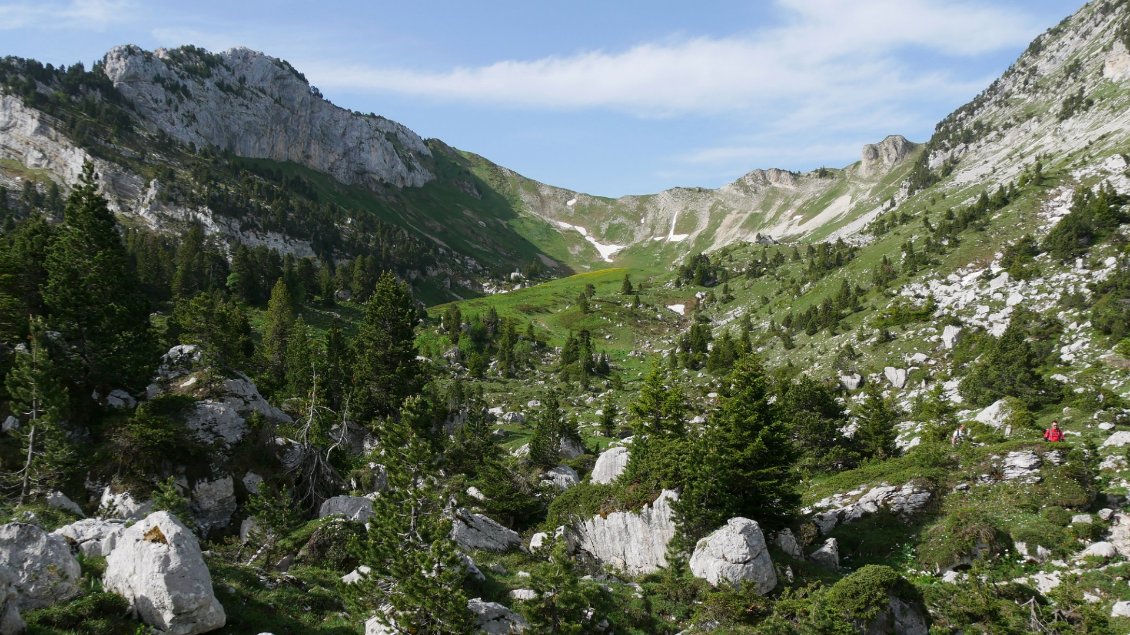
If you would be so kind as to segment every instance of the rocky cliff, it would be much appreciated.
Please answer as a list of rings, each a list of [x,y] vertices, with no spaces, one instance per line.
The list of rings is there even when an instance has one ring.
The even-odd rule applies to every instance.
[[[218,148],[244,157],[291,161],[331,175],[343,183],[366,185],[420,186],[435,178],[425,166],[431,154],[421,138],[408,128],[381,117],[347,111],[328,102],[289,63],[240,47],[216,55],[193,47],[149,52],[134,46],[118,46],[104,56],[104,71],[121,93],[143,117],[146,124],[186,144]]]

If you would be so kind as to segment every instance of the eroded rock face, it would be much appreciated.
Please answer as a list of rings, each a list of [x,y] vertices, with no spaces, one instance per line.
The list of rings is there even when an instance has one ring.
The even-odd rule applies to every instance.
[[[128,492],[113,493],[108,485],[104,490],[100,500],[99,511],[101,516],[129,521],[137,520],[146,516],[152,511],[152,503],[148,501],[138,501]]]
[[[591,476],[591,482],[598,484],[604,484],[611,483],[625,471],[630,457],[630,452],[627,447],[617,446],[606,450],[599,455],[593,469]]]
[[[776,585],[777,579],[762,531],[756,521],[738,517],[729,520],[726,525],[698,542],[689,562],[690,569],[695,576],[706,580],[716,587],[723,581],[738,587],[743,581],[752,581],[757,593],[763,595],[771,591]]]
[[[223,627],[227,619],[224,610],[214,595],[211,578],[196,538],[180,521],[167,512],[155,512],[127,529],[107,559],[107,566],[103,581],[106,588],[125,597],[129,602],[132,610],[141,620],[163,633],[171,635],[195,635]]]
[[[118,520],[87,518],[56,529],[53,534],[62,537],[70,543],[76,546],[80,552],[87,556],[108,556],[125,530],[125,522]]]
[[[915,145],[900,135],[890,135],[878,144],[866,144],[862,148],[860,173],[867,176],[885,173],[889,169],[905,159],[913,149]]]
[[[67,542],[60,536],[46,533],[38,526],[22,523],[10,523],[0,527],[0,564],[7,567],[11,576],[18,608],[23,611],[50,606],[70,599],[79,594],[78,580],[81,574],[79,563],[72,554]]]
[[[153,127],[184,143],[227,150],[239,156],[294,162],[330,175],[345,183],[372,186],[385,183],[400,187],[418,187],[435,178],[422,164],[432,155],[423,140],[409,129],[381,117],[350,112],[326,101],[289,64],[248,49],[238,48],[217,54],[159,50],[151,53],[134,46],[119,46],[105,54],[104,71],[121,93]],[[172,85],[179,85],[192,96],[175,108],[168,107]],[[208,68],[206,78],[186,67]]]
[[[1043,461],[1039,454],[1031,451],[1014,451],[1005,456],[1001,467],[1002,479],[1006,481],[1019,481],[1029,483],[1036,483],[1041,481],[1040,471]]]
[[[225,528],[229,523],[237,508],[237,501],[234,491],[234,479],[228,475],[218,479],[198,481],[191,490],[191,509],[195,521],[202,532],[206,533],[213,529]]]
[[[576,471],[570,467],[562,465],[547,470],[543,475],[543,482],[553,485],[553,486],[563,490],[578,484],[580,480],[579,476]]]
[[[493,602],[486,602],[479,598],[474,598],[468,601],[468,609],[475,617],[475,631],[492,635],[510,635],[526,632],[529,627],[528,622],[524,618],[503,605]]]
[[[452,540],[463,549],[477,549],[496,552],[505,552],[520,548],[522,542],[518,533],[481,514],[473,513],[460,507],[454,514],[451,536]]]
[[[838,525],[852,523],[877,512],[884,510],[905,519],[923,510],[932,498],[931,492],[912,483],[908,483],[901,486],[894,486],[883,484],[867,489],[863,488],[831,496],[819,501],[804,512],[813,514],[813,520],[822,534],[827,534]]]
[[[604,516],[595,516],[582,522],[575,528],[580,548],[602,562],[622,570],[631,575],[639,575],[654,572],[667,565],[666,549],[676,530],[671,502],[678,499],[678,493],[665,489],[657,499],[637,512],[614,512]]]

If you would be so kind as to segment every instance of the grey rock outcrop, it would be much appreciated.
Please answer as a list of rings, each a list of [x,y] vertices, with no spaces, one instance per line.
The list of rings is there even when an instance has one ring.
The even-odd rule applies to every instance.
[[[51,533],[63,538],[73,545],[82,553],[87,556],[97,556],[106,557],[113,550],[126,527],[124,521],[92,518],[86,518],[57,529]]]
[[[213,529],[220,529],[228,526],[237,508],[237,501],[234,489],[234,481],[230,474],[214,480],[201,480],[194,485],[191,492],[191,512],[196,523],[202,532],[207,533]]]
[[[522,540],[518,533],[481,514],[471,512],[460,507],[454,514],[451,536],[452,540],[463,549],[477,549],[496,552],[505,552],[520,548]]]
[[[48,506],[54,508],[66,511],[80,517],[85,516],[82,509],[72,500],[62,493],[57,491],[52,491],[46,495],[45,500]]]
[[[18,597],[14,583],[15,581],[13,573],[4,565],[0,565],[0,635],[17,635],[24,632],[26,625],[19,612]]]
[[[1005,399],[1000,399],[986,407],[974,416],[974,420],[997,429],[1003,428],[1006,424],[1006,422],[1011,413],[1011,409]]]
[[[913,150],[915,145],[900,135],[890,135],[877,144],[864,144],[861,154],[860,174],[868,176],[884,173],[892,167],[904,160]]]
[[[114,493],[108,485],[103,491],[99,506],[99,514],[108,518],[115,518],[128,521],[138,520],[148,515],[152,510],[152,503],[148,501],[141,502],[137,500],[128,492]]]
[[[550,469],[543,473],[543,482],[563,490],[578,484],[581,478],[573,468],[562,465]]]
[[[227,150],[239,156],[293,162],[330,175],[345,183],[370,186],[389,184],[399,187],[420,186],[435,178],[424,166],[432,154],[421,138],[406,127],[381,117],[348,111],[327,102],[289,63],[240,47],[218,54],[180,50],[147,52],[135,46],[118,46],[104,56],[104,72],[149,125],[186,144]],[[171,91],[170,86],[179,86],[188,99]],[[170,99],[178,102],[179,108],[169,108]]]
[[[840,559],[839,555],[838,542],[835,538],[828,538],[818,549],[809,554],[809,558],[820,565],[828,568],[835,569],[839,567]]]
[[[591,482],[598,484],[606,484],[612,482],[623,473],[627,466],[630,456],[628,448],[621,446],[616,446],[607,449],[598,456],[591,475]]]
[[[852,523],[883,510],[891,513],[905,520],[923,510],[930,502],[932,495],[930,491],[911,483],[907,483],[901,486],[894,486],[883,484],[831,496],[819,501],[804,512],[813,514],[813,521],[822,534],[827,534],[838,525]]]
[[[227,622],[224,610],[214,595],[211,578],[196,538],[184,525],[168,512],[156,512],[127,529],[107,559],[107,566],[103,581],[106,588],[127,598],[134,614],[160,632],[170,635],[195,635],[220,628]]]
[[[752,582],[756,593],[763,595],[773,590],[778,582],[762,531],[756,521],[739,517],[729,520],[725,526],[717,530],[697,543],[689,563],[692,573],[717,587],[722,581],[737,586],[746,580]]]
[[[19,609],[23,611],[50,606],[70,599],[79,594],[78,580],[81,574],[79,563],[72,554],[67,542],[60,536],[46,533],[38,526],[22,523],[10,523],[0,527],[0,565],[7,566],[11,575]]]
[[[666,549],[676,530],[671,502],[678,499],[678,493],[665,489],[654,501],[637,512],[613,512],[603,516],[599,515],[580,522],[575,528],[580,549],[603,563],[608,564],[631,575],[639,575],[654,572],[667,565]]]
[[[786,554],[795,559],[803,559],[803,552],[800,545],[792,531],[786,528],[775,533],[773,540],[775,545]]]
[[[361,522],[367,522],[373,515],[372,502],[369,498],[343,495],[329,498],[323,502],[319,509],[319,518],[335,515],[341,516],[350,521]]]
[[[503,605],[495,602],[486,602],[479,598],[473,598],[468,601],[468,609],[474,616],[474,627],[477,632],[493,635],[512,635],[526,632],[530,625],[524,618]]]
[[[1120,431],[1112,434],[1103,442],[1102,447],[1124,447],[1130,444],[1130,431]]]
[[[1040,455],[1031,451],[1015,451],[1009,453],[1004,457],[1001,467],[1002,479],[1006,481],[1018,481],[1028,483],[1037,483],[1041,481],[1040,469],[1043,461]]]

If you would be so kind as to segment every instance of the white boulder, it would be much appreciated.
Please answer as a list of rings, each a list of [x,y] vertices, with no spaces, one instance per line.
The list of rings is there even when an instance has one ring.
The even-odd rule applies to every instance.
[[[607,449],[598,456],[591,475],[591,482],[598,484],[606,484],[612,482],[623,473],[627,466],[630,456],[628,448],[621,446],[616,446]]]
[[[839,556],[838,543],[835,538],[828,538],[820,548],[810,554],[809,558],[815,562],[825,567],[835,569],[839,567]]]
[[[46,533],[38,526],[22,523],[12,523],[0,526],[0,565],[7,566],[11,574],[19,608],[25,610],[47,607],[70,599],[79,594],[78,582],[81,574],[79,563],[72,554],[67,542],[60,536]]]
[[[852,391],[856,390],[861,386],[863,378],[860,374],[856,373],[850,374],[841,374],[839,377],[839,381],[841,385],[845,390]]]
[[[462,507],[455,511],[451,533],[451,539],[463,549],[477,549],[498,552],[505,552],[520,548],[521,544],[521,539],[518,533],[500,524],[484,515],[470,512]]]
[[[1006,424],[1006,422],[1011,413],[1011,409],[1005,399],[1000,399],[986,407],[975,415],[974,420],[997,429],[1003,428]]]
[[[803,552],[791,529],[787,528],[777,532],[774,536],[774,542],[779,549],[794,559],[803,559]]]
[[[85,516],[82,509],[71,499],[59,491],[51,491],[46,495],[45,499],[48,506],[57,509],[69,512],[79,517]]]
[[[1001,470],[1003,481],[1018,481],[1028,483],[1037,483],[1041,481],[1040,468],[1043,462],[1041,457],[1033,451],[1014,451],[1005,456]]]
[[[1107,560],[1118,556],[1118,552],[1114,545],[1110,542],[1100,541],[1087,546],[1079,555],[1080,558],[1087,557],[1095,557]]]
[[[108,556],[125,530],[125,521],[90,518],[86,518],[57,529],[51,533],[63,538],[76,547],[82,553],[87,556]]]
[[[152,514],[127,529],[109,556],[103,581],[106,589],[121,595],[129,601],[132,612],[147,624],[168,635],[195,635],[223,627],[227,619],[224,610],[214,595],[210,574],[206,566],[196,537],[170,513],[162,511]]]
[[[1102,447],[1124,447],[1130,444],[1130,431],[1119,431],[1111,435],[1103,442]]]
[[[646,505],[639,512],[613,512],[606,515],[598,515],[581,522],[575,527],[579,548],[603,563],[608,564],[631,575],[651,573],[667,565],[666,552],[668,544],[675,534],[676,528],[671,502],[678,499],[678,494],[670,490],[663,490],[656,500]]]
[[[762,531],[756,521],[738,517],[729,520],[725,526],[717,530],[697,543],[689,563],[690,569],[695,576],[706,580],[716,587],[721,582],[730,583],[736,587],[744,581],[751,581],[756,594],[763,595],[773,590],[778,582]]]
[[[953,325],[946,325],[943,329],[941,336],[941,339],[944,349],[953,349],[960,340],[962,329],[961,327]]]
[[[134,521],[146,517],[152,510],[152,501],[138,502],[129,492],[113,493],[108,485],[103,491],[100,501],[99,510],[99,515],[109,518],[116,518],[128,521]]]
[[[562,465],[547,470],[543,475],[543,482],[563,490],[578,484],[581,478],[573,468]]]
[[[1111,615],[1113,617],[1121,617],[1125,618],[1130,617],[1130,601],[1118,601],[1112,606]]]
[[[904,387],[906,383],[907,375],[906,369],[898,368],[888,366],[884,368],[884,375],[888,382],[894,387],[900,389]]]
[[[335,515],[339,515],[350,521],[365,522],[369,520],[373,514],[372,502],[369,498],[342,495],[329,498],[323,502],[319,509],[319,518]]]

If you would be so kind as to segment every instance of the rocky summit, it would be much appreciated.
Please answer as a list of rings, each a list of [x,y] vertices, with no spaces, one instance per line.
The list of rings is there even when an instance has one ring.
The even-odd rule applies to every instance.
[[[89,70],[6,56],[0,62],[0,633],[149,633],[1123,633],[1130,626],[1130,170],[1130,1],[1094,1],[1037,37],[1003,74],[938,123],[931,138],[909,140],[897,131],[862,148],[854,164],[807,171],[755,168],[717,189],[688,187],[612,199],[545,184],[380,116],[339,108],[288,62],[248,49],[114,47]]]

